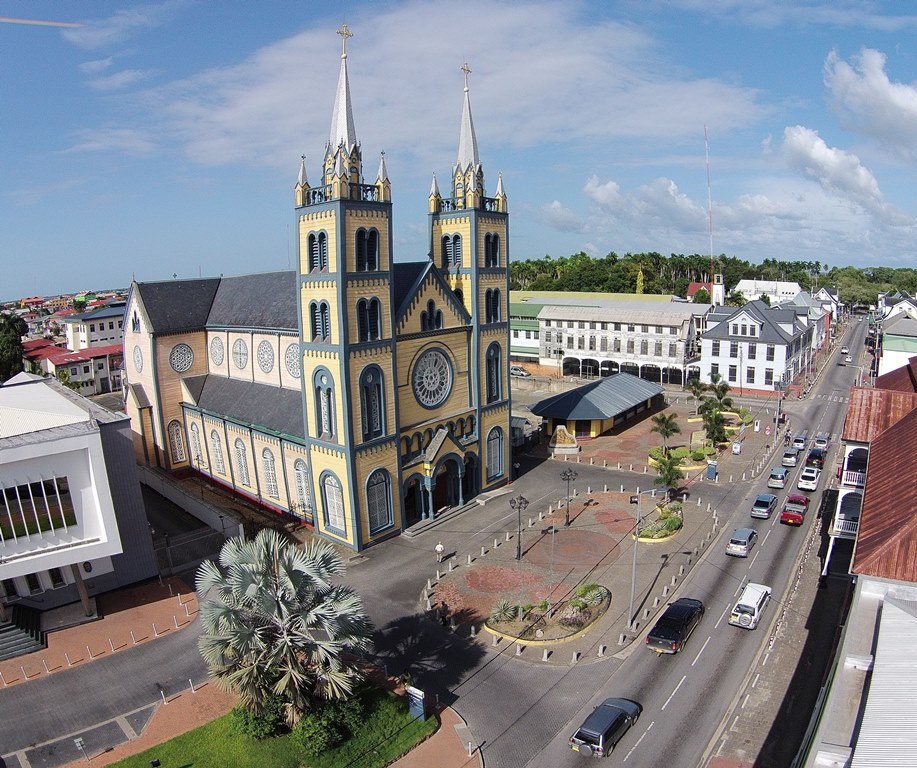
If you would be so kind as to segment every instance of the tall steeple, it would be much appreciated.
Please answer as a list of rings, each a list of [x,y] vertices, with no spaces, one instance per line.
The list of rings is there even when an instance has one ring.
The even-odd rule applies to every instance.
[[[484,185],[483,170],[480,163],[470,104],[468,77],[471,70],[466,61],[461,68],[464,74],[464,96],[457,161],[453,171],[453,196],[459,208],[477,208],[484,195]]]
[[[341,65],[332,116],[329,137],[323,168],[323,181],[326,186],[332,186],[332,197],[342,196],[349,197],[362,182],[362,159],[360,146],[357,140],[352,109],[347,66],[347,40],[354,35],[344,23],[337,31],[342,40]]]

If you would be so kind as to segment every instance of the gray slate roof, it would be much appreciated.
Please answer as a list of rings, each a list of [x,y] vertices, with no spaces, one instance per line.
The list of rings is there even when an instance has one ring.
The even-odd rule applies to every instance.
[[[800,330],[797,325],[796,311],[792,309],[771,308],[759,298],[731,311],[726,318],[721,318],[719,323],[705,332],[704,337],[708,339],[727,339],[740,338],[746,340],[755,340],[762,343],[786,344],[792,341],[793,335]],[[762,322],[760,335],[756,337],[734,337],[731,333],[730,318],[746,313]],[[794,329],[794,334],[788,334],[776,323],[789,323]]]
[[[551,397],[534,404],[530,409],[534,415],[562,419],[578,419],[583,420],[610,419],[663,392],[663,388],[659,385],[639,378],[627,373],[618,373],[563,393]]]
[[[411,262],[396,262],[392,264],[394,301],[394,307],[399,316],[402,305],[417,284],[423,274],[431,264],[430,260]]]
[[[207,321],[207,327],[236,327],[262,329],[298,330],[297,285],[296,271],[285,271],[221,278]]]
[[[166,333],[199,330],[205,326],[212,304],[220,283],[220,278],[180,280],[136,283],[153,331],[157,333]]]
[[[216,375],[205,374],[184,379],[192,397],[200,408],[214,414],[228,417],[232,421],[248,424],[270,431],[300,438],[304,438],[304,428],[301,391],[263,384],[232,379]]]

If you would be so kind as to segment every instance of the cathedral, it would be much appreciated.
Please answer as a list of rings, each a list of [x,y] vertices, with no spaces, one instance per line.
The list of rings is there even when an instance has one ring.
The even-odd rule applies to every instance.
[[[457,157],[447,195],[442,195],[434,175],[428,203],[429,247],[424,261],[393,260],[391,184],[382,153],[374,182],[364,176],[362,150],[356,135],[347,68],[348,28],[343,25],[340,73],[318,184],[310,183],[303,157],[294,190],[298,270],[240,276],[133,283],[124,315],[125,395],[139,461],[169,471],[197,473],[268,510],[293,515],[336,542],[358,550],[396,534],[420,520],[431,518],[509,480],[510,453],[508,211],[501,177],[488,197],[472,119],[466,64]]]

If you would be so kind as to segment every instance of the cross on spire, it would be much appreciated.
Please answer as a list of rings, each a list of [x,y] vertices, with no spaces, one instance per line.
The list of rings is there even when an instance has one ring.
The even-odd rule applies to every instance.
[[[348,28],[347,24],[343,24],[340,28],[336,30],[336,33],[342,37],[342,53],[341,57],[346,59],[347,55],[346,48],[347,42],[347,38],[352,37],[353,33]]]
[[[468,81],[468,74],[472,71],[468,64],[465,60],[461,68],[464,74],[464,89],[466,92],[469,90]]]

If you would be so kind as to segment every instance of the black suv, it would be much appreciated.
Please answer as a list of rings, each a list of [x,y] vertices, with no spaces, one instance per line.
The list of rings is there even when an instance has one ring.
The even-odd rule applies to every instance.
[[[642,711],[642,706],[634,701],[622,698],[609,698],[595,708],[569,740],[570,747],[583,756],[600,758],[608,755],[624,735],[637,720]]]
[[[823,470],[825,461],[826,451],[819,448],[812,448],[809,452],[805,464],[806,467],[814,467]]]
[[[647,646],[658,653],[674,654],[680,651],[703,617],[705,610],[703,603],[699,600],[691,598],[680,598],[669,605],[647,636],[646,641]]]

